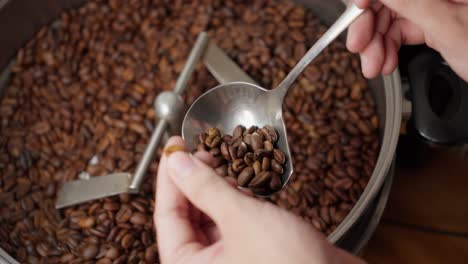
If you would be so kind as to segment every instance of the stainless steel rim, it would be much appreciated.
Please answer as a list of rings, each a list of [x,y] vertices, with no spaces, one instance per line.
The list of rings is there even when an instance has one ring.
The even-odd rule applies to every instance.
[[[375,198],[387,177],[389,171],[394,157],[399,136],[399,132],[401,123],[402,99],[401,88],[401,81],[399,71],[395,70],[390,76],[383,77],[386,103],[385,108],[385,114],[386,118],[384,126],[383,138],[377,162],[374,170],[366,188],[357,203],[339,226],[328,236],[328,240],[332,243],[336,243],[353,225],[359,218],[365,210]]]
[[[380,194],[380,198],[376,201],[376,205],[372,217],[367,224],[367,228],[366,229],[361,236],[359,242],[354,246],[353,253],[357,255],[361,254],[363,249],[364,249],[371,238],[379,223],[387,204],[387,201],[390,194],[391,188],[393,184],[395,168],[395,162],[393,162],[391,167],[387,178],[382,187]]]

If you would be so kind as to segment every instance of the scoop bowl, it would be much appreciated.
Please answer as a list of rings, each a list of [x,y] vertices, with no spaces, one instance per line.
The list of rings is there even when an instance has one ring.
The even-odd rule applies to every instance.
[[[278,135],[277,147],[285,153],[286,159],[284,167],[284,172],[281,176],[281,180],[282,184],[280,190],[286,185],[293,172],[293,166],[289,147],[287,139],[287,133],[282,114],[282,100],[278,100],[278,96],[275,95],[275,90],[267,90],[257,85],[245,82],[232,82],[215,87],[201,95],[191,106],[188,110],[182,124],[182,136],[187,143],[190,149],[194,149],[198,142],[198,135],[211,127],[216,127],[224,134],[232,134],[233,129],[238,125],[242,125],[248,128],[254,125],[260,127],[266,125],[272,126],[276,131]],[[259,196],[270,196],[276,192],[258,195]]]

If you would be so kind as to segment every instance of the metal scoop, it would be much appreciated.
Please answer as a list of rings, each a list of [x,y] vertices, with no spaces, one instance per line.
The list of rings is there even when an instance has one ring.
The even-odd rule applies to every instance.
[[[287,160],[285,167],[285,171],[282,177],[282,188],[285,186],[293,172],[293,168],[290,151],[287,139],[287,134],[282,114],[282,106],[284,98],[289,88],[302,71],[334,40],[357,18],[363,13],[363,10],[354,5],[350,5],[331,27],[309,50],[299,62],[280,84],[276,88],[271,91],[257,85],[245,82],[234,82],[220,85],[208,91],[199,97],[192,105],[187,112],[182,125],[182,135],[192,149],[195,147],[198,134],[211,127],[217,127],[224,133],[231,133],[235,126],[240,124],[248,127],[254,125],[258,126],[271,125],[277,132],[279,136],[278,147],[286,153]],[[272,193],[266,195],[272,195]]]

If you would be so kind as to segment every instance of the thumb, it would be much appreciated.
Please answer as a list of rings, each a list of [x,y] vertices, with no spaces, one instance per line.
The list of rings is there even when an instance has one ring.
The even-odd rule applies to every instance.
[[[250,198],[243,195],[221,177],[211,168],[201,161],[185,152],[177,152],[169,156],[167,164],[169,174],[174,183],[193,205],[213,219],[216,224],[225,223],[231,219],[233,214],[240,213],[240,205]]]

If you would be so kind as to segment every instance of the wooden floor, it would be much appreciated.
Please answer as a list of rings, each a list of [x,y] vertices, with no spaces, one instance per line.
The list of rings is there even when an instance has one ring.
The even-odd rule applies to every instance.
[[[440,150],[432,150],[425,166],[417,169],[398,168],[385,213],[381,222],[363,253],[363,257],[370,263],[468,263],[468,159],[462,159],[458,154]]]

